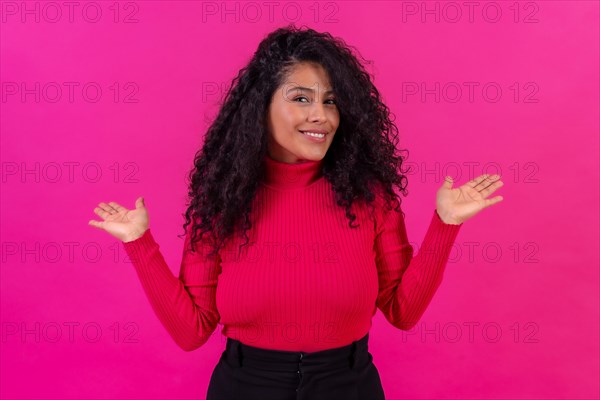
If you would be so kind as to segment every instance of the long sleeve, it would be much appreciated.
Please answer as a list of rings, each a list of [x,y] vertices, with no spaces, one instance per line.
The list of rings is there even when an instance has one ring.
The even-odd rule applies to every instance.
[[[207,258],[207,251],[201,251],[200,244],[196,253],[189,252],[190,230],[193,224],[189,224],[184,243],[182,260],[178,278],[172,273],[159,250],[159,246],[154,239],[149,229],[139,238],[133,241],[123,243],[126,252],[132,262],[146,294],[156,315],[177,344],[185,351],[191,351],[200,347],[207,341],[216,328],[220,318],[216,305],[216,291],[218,276],[221,270],[219,256]]]
[[[417,323],[424,313],[441,283],[446,264],[453,244],[462,225],[445,224],[435,210],[432,219],[421,246],[417,255],[413,258],[413,246],[409,244],[403,215],[392,210],[381,210],[377,213],[379,217],[376,226],[375,251],[378,271],[379,289],[376,304],[390,323],[397,328],[404,330],[409,330]]]

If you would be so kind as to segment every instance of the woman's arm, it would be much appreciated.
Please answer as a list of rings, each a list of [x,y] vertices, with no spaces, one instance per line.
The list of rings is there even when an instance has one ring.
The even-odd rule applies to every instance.
[[[214,331],[220,319],[216,306],[216,291],[218,276],[221,272],[219,256],[211,258],[206,257],[207,251],[201,251],[199,241],[197,253],[191,253],[188,249],[192,224],[190,224],[185,238],[179,278],[175,277],[169,268],[159,250],[159,247],[148,228],[140,238],[127,242],[123,242],[124,247],[133,264],[145,292],[155,313],[176,343],[185,351],[192,351],[203,345]]]
[[[456,225],[444,223],[435,210],[427,232],[417,255],[413,257],[413,247],[409,243],[402,214],[394,211],[382,210],[380,206],[378,214],[375,243],[376,263],[378,269],[379,289],[376,305],[392,325],[403,330],[409,330],[417,323],[424,313],[441,283],[446,264],[453,244],[462,224]]]

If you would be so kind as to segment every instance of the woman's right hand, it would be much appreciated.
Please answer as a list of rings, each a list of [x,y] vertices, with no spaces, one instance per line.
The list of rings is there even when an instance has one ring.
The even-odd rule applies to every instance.
[[[101,202],[93,211],[104,220],[102,221],[89,220],[88,224],[97,228],[102,229],[123,242],[129,242],[137,239],[142,236],[149,227],[149,218],[147,210],[145,206],[143,197],[139,197],[136,201],[136,208],[131,211],[114,202],[105,203]]]

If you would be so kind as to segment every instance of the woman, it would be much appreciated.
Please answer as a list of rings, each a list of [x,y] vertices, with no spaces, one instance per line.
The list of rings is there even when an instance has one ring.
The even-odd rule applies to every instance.
[[[398,171],[404,159],[396,152],[397,130],[371,79],[344,41],[328,34],[291,26],[274,31],[261,42],[251,61],[233,81],[217,117],[208,130],[189,177],[189,202],[183,227],[186,233],[179,278],[173,276],[150,232],[148,212],[142,196],[131,211],[114,202],[102,203],[93,211],[104,220],[88,222],[123,241],[155,313],[178,345],[188,352],[205,344],[220,322],[228,342],[209,384],[207,399],[370,399],[384,399],[384,391],[367,344],[372,317],[379,308],[391,325],[407,331],[418,322],[439,286],[452,245],[463,222],[503,198],[486,198],[502,185],[499,177],[483,175],[455,189],[449,177],[437,193],[436,208],[417,257],[406,235],[404,216],[392,184],[405,193],[407,177]]]

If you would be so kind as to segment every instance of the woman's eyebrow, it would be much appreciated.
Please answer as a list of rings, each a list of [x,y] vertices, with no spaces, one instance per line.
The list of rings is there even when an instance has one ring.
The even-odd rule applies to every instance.
[[[289,89],[288,89],[286,93],[288,93],[293,90],[298,90],[305,91],[314,92],[315,90],[311,88],[300,86],[296,86]],[[333,93],[333,89],[332,91],[331,89],[324,92],[326,94]]]

